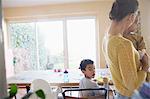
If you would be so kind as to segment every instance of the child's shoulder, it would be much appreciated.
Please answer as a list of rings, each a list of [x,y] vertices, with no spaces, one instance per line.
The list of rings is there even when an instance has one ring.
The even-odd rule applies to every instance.
[[[90,82],[90,79],[88,79],[85,77],[84,77],[79,81],[82,82]]]
[[[86,78],[82,78],[80,81],[80,84],[84,84],[86,86],[90,86],[88,87],[93,86],[93,87],[98,85],[97,84],[95,81],[94,81],[90,79]]]
[[[130,32],[130,36],[132,36],[137,39],[139,39],[143,38],[143,36],[137,33],[132,32],[131,34]]]

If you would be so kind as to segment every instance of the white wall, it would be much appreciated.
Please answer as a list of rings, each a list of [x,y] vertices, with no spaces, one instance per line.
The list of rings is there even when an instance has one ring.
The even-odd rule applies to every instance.
[[[1,6],[2,8],[1,4],[1,0],[0,1],[0,99],[2,99],[7,95],[6,86],[6,73],[5,68],[4,53],[4,40],[2,30],[2,10]]]
[[[144,36],[144,39],[146,43],[147,50],[150,56],[150,9],[149,11],[150,7],[150,0],[139,0],[140,4],[141,17],[142,29],[141,27],[142,31],[142,35]]]
[[[6,73],[5,68],[4,55],[4,45],[2,39],[2,32],[0,27],[0,99],[4,99],[2,97],[6,96]],[[1,17],[0,16],[0,18],[1,18]]]

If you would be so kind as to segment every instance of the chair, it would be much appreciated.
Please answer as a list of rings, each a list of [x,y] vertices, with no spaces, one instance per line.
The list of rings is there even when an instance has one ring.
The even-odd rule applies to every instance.
[[[58,95],[58,90],[53,90],[52,87],[50,87],[49,83],[46,81],[41,79],[38,79],[34,80],[31,84],[31,91],[34,92],[40,89],[42,89],[46,96],[46,99],[57,99]],[[30,99],[37,99],[39,98],[35,95],[37,94],[32,94],[34,95],[31,95]]]
[[[103,88],[89,88],[85,89],[77,88],[73,88],[75,89],[70,89],[64,90],[64,92],[62,94],[64,99],[107,99],[108,95],[107,95],[108,93],[107,89]],[[93,91],[94,90],[103,90],[104,92],[104,94],[102,95],[95,96],[81,97],[78,95],[79,96],[74,96],[68,95],[70,96],[66,95],[66,92],[72,92],[79,91],[77,92],[82,91]]]

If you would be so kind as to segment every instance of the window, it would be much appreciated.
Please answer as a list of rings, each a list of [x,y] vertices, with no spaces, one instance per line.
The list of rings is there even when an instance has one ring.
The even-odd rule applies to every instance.
[[[39,68],[47,66],[46,67],[46,69],[51,69],[55,67],[56,68],[63,68],[64,64],[63,47],[63,21],[51,21],[47,22],[37,22],[37,28],[38,40],[39,56]]]
[[[95,61],[96,59],[96,46],[95,41],[96,43],[95,32],[95,19],[74,19],[70,20],[67,20],[67,26],[68,42],[68,52],[69,64],[70,68],[77,68],[77,66],[79,66],[80,61],[85,58],[91,59]]]
[[[36,30],[35,23],[31,22],[32,23],[10,23],[8,26],[8,27],[10,34],[10,46],[13,50],[14,58],[13,57],[14,61],[13,59],[14,66],[18,65],[22,64],[21,65],[25,64],[26,65],[30,65],[30,68],[34,69],[38,68],[36,67],[37,65],[37,61],[36,50],[37,52],[36,45]],[[28,52],[28,57],[26,56],[24,55],[26,54],[24,50],[25,48],[29,53]],[[27,61],[27,64],[22,62]],[[27,59],[28,58],[28,60],[23,60],[26,59]]]
[[[29,53],[29,59],[30,69],[44,69],[44,70],[48,69],[61,68],[59,69],[68,68],[77,69],[79,66],[80,61],[85,58],[88,58],[94,60],[95,64],[97,64],[96,59],[97,61],[96,48],[96,33],[95,29],[96,29],[95,23],[96,21],[95,17],[91,17],[87,18],[88,17],[82,18],[68,18],[57,20],[40,21],[36,22],[28,22],[24,23],[20,22],[10,22],[8,26],[10,35],[10,46],[14,52],[17,49],[24,49],[28,51]],[[19,61],[15,61],[16,64]]]

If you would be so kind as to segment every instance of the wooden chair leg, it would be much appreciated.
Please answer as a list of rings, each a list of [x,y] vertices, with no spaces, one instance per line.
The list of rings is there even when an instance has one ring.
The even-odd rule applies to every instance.
[[[17,99],[16,95],[15,94],[15,99]]]
[[[26,88],[27,94],[30,90],[30,86],[26,86]]]

